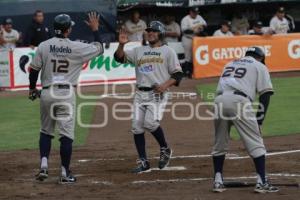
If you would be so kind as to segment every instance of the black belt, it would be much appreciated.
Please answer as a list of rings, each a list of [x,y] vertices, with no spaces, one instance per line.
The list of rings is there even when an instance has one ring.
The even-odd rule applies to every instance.
[[[137,87],[138,90],[143,91],[147,91],[145,92],[149,91],[153,91],[153,88],[151,87]]]
[[[70,85],[56,84],[58,85],[53,85],[59,89],[70,89]],[[41,88],[43,89],[48,89],[52,86],[45,86],[43,87]],[[75,84],[73,87],[77,87]]]
[[[246,98],[248,98],[252,103],[252,100],[248,95],[241,91],[234,91],[233,94],[245,97]],[[216,95],[221,95],[224,93],[222,92],[221,92]]]

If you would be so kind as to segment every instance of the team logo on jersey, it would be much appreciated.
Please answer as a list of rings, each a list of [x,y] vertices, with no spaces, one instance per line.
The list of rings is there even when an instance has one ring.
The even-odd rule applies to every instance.
[[[68,47],[66,47],[62,46],[58,47],[55,45],[50,45],[50,53],[72,53],[72,50]]]
[[[139,72],[144,73],[149,73],[154,71],[154,69],[153,65],[144,65],[146,66],[142,66],[138,68]]]
[[[291,58],[295,59],[299,59],[300,57],[300,40],[293,40],[289,42],[288,47],[288,54]]]

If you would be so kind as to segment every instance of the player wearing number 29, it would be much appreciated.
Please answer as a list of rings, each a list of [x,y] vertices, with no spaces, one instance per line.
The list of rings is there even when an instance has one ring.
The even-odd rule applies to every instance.
[[[263,141],[260,128],[264,120],[270,99],[270,97],[273,93],[272,85],[269,73],[267,68],[265,65],[265,54],[259,47],[250,47],[246,52],[245,57],[232,61],[225,66],[219,81],[216,94],[217,96],[215,100],[217,115],[215,119],[215,141],[212,154],[213,156],[214,171],[215,173],[213,189],[214,192],[222,192],[225,190],[222,173],[223,169],[223,165],[228,148],[230,129],[231,125],[234,125],[238,132],[247,150],[254,162],[257,174],[257,183],[254,191],[259,193],[276,192],[279,190],[266,181],[265,170],[265,158],[266,150]],[[252,107],[252,101],[254,100],[257,92],[259,95],[259,101],[260,105],[256,114]]]
[[[41,161],[40,170],[36,177],[37,180],[44,181],[48,176],[48,162],[51,146],[51,140],[53,139],[55,126],[57,124],[60,137],[61,174],[59,183],[64,184],[76,182],[76,178],[71,174],[69,167],[71,159],[72,149],[72,145],[74,138],[75,116],[75,95],[74,88],[76,87],[79,75],[83,64],[93,58],[103,53],[103,48],[100,40],[98,31],[99,23],[99,16],[95,13],[88,13],[89,20],[86,22],[93,32],[96,42],[89,44],[79,42],[71,41],[68,38],[71,32],[74,23],[69,16],[65,14],[61,14],[55,17],[53,27],[54,25],[55,36],[39,45],[37,49],[36,54],[30,66],[30,73],[29,77],[30,83],[29,99],[33,100],[40,94],[36,87],[39,71],[41,71],[41,78],[42,90],[40,96],[40,105],[41,125],[39,145],[40,151],[40,157]]]

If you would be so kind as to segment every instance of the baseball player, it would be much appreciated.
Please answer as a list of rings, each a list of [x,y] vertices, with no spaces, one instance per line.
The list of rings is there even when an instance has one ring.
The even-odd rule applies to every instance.
[[[144,134],[146,130],[152,133],[152,134],[160,145],[160,157],[158,166],[161,170],[168,165],[172,152],[165,139],[163,130],[160,125],[160,121],[167,102],[167,94],[168,88],[174,85],[178,86],[181,80],[183,75],[181,67],[175,51],[169,47],[163,44],[162,40],[164,39],[165,31],[163,24],[158,21],[152,21],[146,30],[149,44],[149,46],[143,46],[132,49],[133,50],[124,51],[124,47],[128,40],[127,33],[123,30],[120,31],[119,38],[119,45],[114,55],[114,56],[117,61],[122,63],[129,62],[136,66],[136,91],[133,104],[132,132],[134,135],[134,139],[139,158],[137,162],[138,166],[133,171],[133,173],[141,173],[150,171],[150,164],[147,158],[145,147],[145,139]]]
[[[273,89],[269,73],[264,61],[265,59],[265,54],[259,47],[249,47],[246,52],[245,57],[230,62],[225,66],[219,81],[216,93],[217,96],[215,100],[217,114],[215,121],[215,141],[212,153],[213,157],[214,173],[215,171],[213,190],[215,192],[221,192],[225,191],[222,174],[223,170],[223,165],[228,148],[230,130],[230,126],[234,125],[238,132],[245,146],[247,151],[252,158],[254,162],[257,174],[257,183],[254,191],[259,193],[276,192],[279,190],[267,182],[265,172],[265,158],[266,150],[263,141],[260,129],[265,117],[269,105],[270,97],[273,93]],[[256,114],[252,107],[252,101],[254,100],[257,92],[259,95],[259,101],[260,105]]]
[[[65,184],[76,182],[76,178],[71,174],[69,167],[71,159],[72,149],[72,144],[74,139],[75,115],[75,100],[76,96],[74,90],[77,84],[78,78],[83,64],[93,58],[102,54],[103,50],[98,31],[99,23],[99,16],[95,13],[90,13],[89,18],[86,22],[90,27],[93,32],[96,43],[88,44],[72,41],[68,39],[74,24],[69,15],[63,14],[57,15],[54,19],[54,25],[55,36],[52,38],[41,43],[38,47],[34,58],[30,66],[31,70],[29,75],[30,85],[29,97],[32,101],[40,94],[36,87],[39,71],[41,71],[41,78],[42,90],[40,96],[40,103],[41,125],[39,145],[41,163],[39,172],[36,176],[37,180],[43,181],[48,178],[48,162],[51,146],[51,141],[54,137],[54,133],[55,125],[57,125],[60,138],[61,175],[58,183]]]
[[[195,36],[199,36],[203,35],[203,31],[204,29],[207,25],[206,21],[198,14],[199,9],[197,7],[193,7],[189,9],[189,14],[182,19],[181,24],[181,28],[183,36],[182,37],[182,44],[184,49],[185,59],[185,64],[183,65],[183,69],[185,74],[190,77],[192,76],[193,69],[192,60],[192,47],[193,37]]]
[[[146,28],[147,27],[145,22],[141,19],[140,18],[140,13],[136,10],[132,12],[131,19],[130,19],[125,22],[125,28],[129,34],[128,37],[130,42],[131,41],[143,41],[143,37],[144,31]]]
[[[285,11],[284,7],[280,7],[277,11],[275,16],[271,19],[270,24],[270,28],[272,32],[272,33],[277,34],[284,34],[288,33],[289,29],[289,23],[287,19],[285,17]]]

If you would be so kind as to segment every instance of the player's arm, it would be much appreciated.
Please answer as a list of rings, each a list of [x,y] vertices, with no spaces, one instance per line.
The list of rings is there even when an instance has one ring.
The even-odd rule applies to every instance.
[[[114,58],[117,62],[124,63],[126,62],[125,55],[125,53],[124,48],[125,44],[129,42],[127,32],[126,34],[126,30],[122,29],[120,29],[119,34],[119,44],[117,49],[114,54]]]
[[[260,126],[262,125],[266,115],[269,105],[270,101],[270,97],[274,94],[273,87],[271,82],[270,75],[266,66],[262,65],[262,66],[258,71],[257,86],[257,90],[259,94],[259,104],[257,113],[256,118],[257,116],[257,121]]]
[[[167,59],[167,65],[170,76],[170,79],[168,80],[164,83],[155,87],[155,92],[160,93],[164,92],[165,91],[172,86],[179,86],[180,83],[183,77],[183,73],[176,53],[173,49],[170,49],[170,52],[166,59]]]
[[[29,72],[29,99],[33,101],[38,97],[40,96],[40,91],[36,89],[36,84],[38,79],[40,68],[41,70],[42,63],[42,59],[41,54],[39,48],[38,48],[31,64],[30,63]]]

